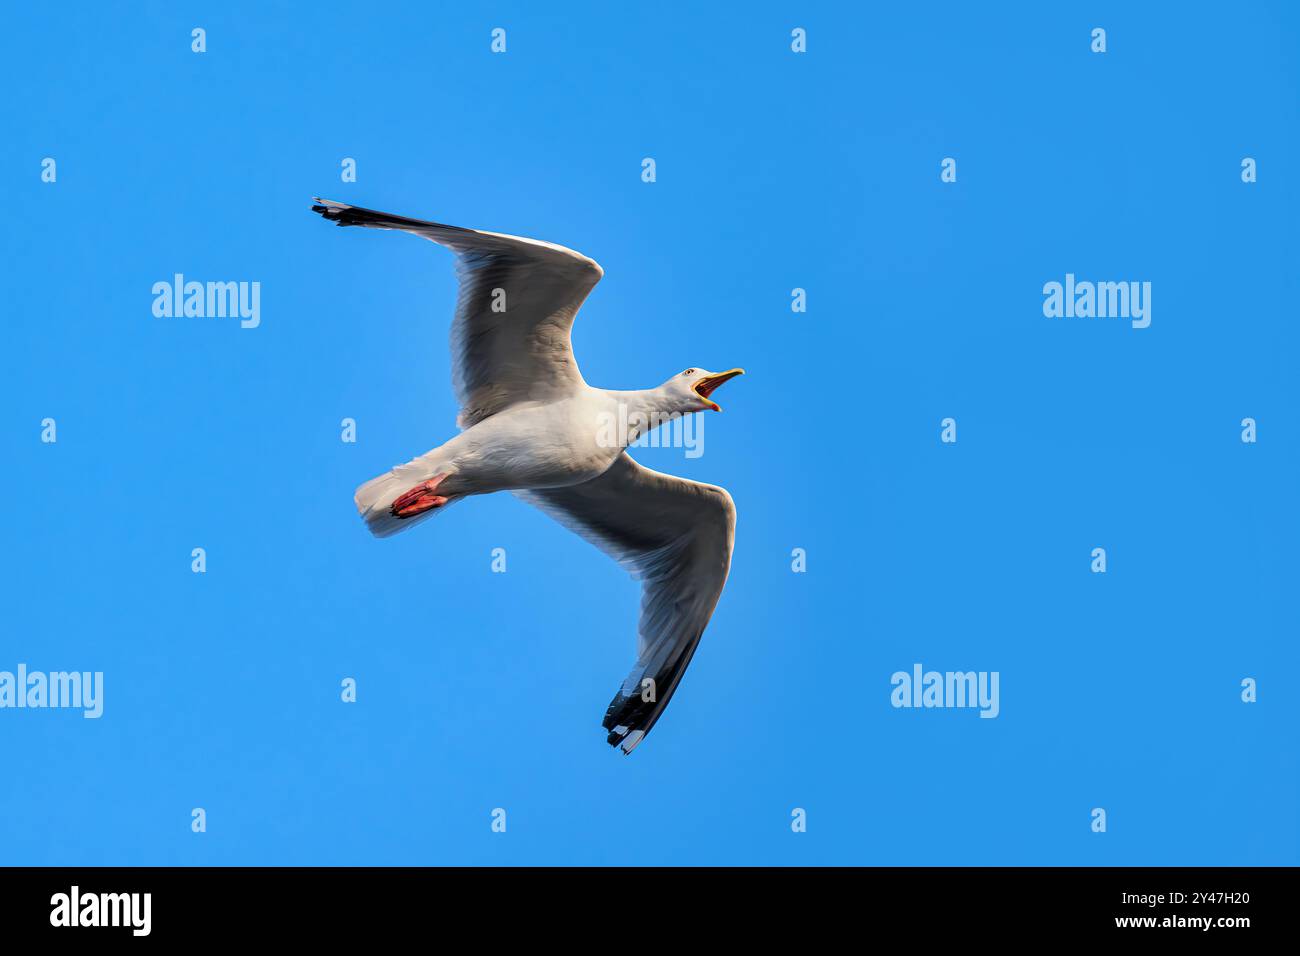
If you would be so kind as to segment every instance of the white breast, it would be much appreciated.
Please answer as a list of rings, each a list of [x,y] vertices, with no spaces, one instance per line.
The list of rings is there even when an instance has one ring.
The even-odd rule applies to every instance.
[[[617,421],[616,403],[596,390],[588,390],[572,398],[549,404],[525,404],[506,409],[470,428],[445,446],[445,450],[453,453],[455,467],[464,482],[472,483],[476,491],[555,487],[575,484],[599,476],[609,468],[621,451],[616,428],[610,424]]]

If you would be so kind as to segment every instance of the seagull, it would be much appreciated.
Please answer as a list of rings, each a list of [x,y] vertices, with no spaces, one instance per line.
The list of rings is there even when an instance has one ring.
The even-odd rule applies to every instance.
[[[621,391],[590,387],[581,376],[571,346],[571,330],[577,311],[604,273],[595,261],[567,248],[547,242],[408,218],[316,198],[311,210],[340,225],[404,231],[448,247],[455,255],[460,290],[451,329],[453,386],[461,408],[457,422],[461,432],[438,447],[359,486],[354,503],[373,535],[383,538],[404,531],[468,496],[507,491],[535,506],[606,553],[642,583],[636,663],[608,707],[603,723],[609,744],[629,755],[660,718],[691,660],[730,573],[736,509],[726,489],[657,472],[637,464],[624,449],[664,422],[688,413],[722,409],[711,397],[719,386],[744,372],[740,367],[717,373],[692,366],[652,389]]]

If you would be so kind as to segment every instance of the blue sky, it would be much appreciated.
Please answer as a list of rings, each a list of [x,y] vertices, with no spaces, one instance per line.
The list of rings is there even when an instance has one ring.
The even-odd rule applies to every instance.
[[[523,4],[318,5],[307,18],[285,5],[157,4],[55,17],[32,6],[3,15],[6,371],[0,378],[6,529],[0,669],[104,671],[105,714],[0,709],[0,864],[824,864],[1297,864],[1297,666],[1296,178],[1299,15],[1283,4],[1143,10],[1124,3],[912,8],[760,3],[738,10],[590,3],[560,17]],[[329,228],[307,210],[312,196],[567,244],[597,259],[607,272],[575,324],[574,349],[591,384],[649,387],[690,365],[749,370],[720,392],[699,459],[672,448],[637,451],[643,464],[728,487],[740,511],[732,578],[679,693],[647,741],[628,759],[606,747],[599,720],[633,659],[637,586],[598,551],[508,495],[468,501],[406,536],[372,541],[351,507],[356,484],[449,438],[455,426],[445,337],[456,290],[449,253],[405,236]],[[1000,715],[890,707],[891,673],[924,667],[1000,673]],[[151,286],[173,277],[261,282],[261,324],[153,316]],[[1152,282],[1152,323],[1044,317],[1042,286],[1065,277]],[[1258,160],[1258,183],[1241,182],[1242,157]],[[957,444],[939,442],[944,417],[957,419]],[[506,548],[508,573],[491,573],[491,549]],[[207,29],[207,53],[191,53],[191,28]],[[340,702],[342,678],[358,680],[358,702]],[[489,52],[492,28],[507,30],[507,53]],[[1107,53],[1089,51],[1092,28],[1107,29]],[[958,160],[957,183],[940,182],[942,158]],[[790,51],[792,28],[807,29],[808,53]],[[342,158],[357,159],[357,183],[340,182]],[[342,418],[357,420],[358,442],[340,442]],[[1107,573],[1089,571],[1094,547],[1108,551]],[[1258,442],[1240,441],[1242,418],[1258,421]],[[207,573],[191,573],[192,548],[206,548]],[[193,807],[207,810],[207,833],[190,832]],[[806,549],[807,573],[791,573],[791,549]],[[1258,680],[1258,702],[1240,701],[1244,677]],[[807,313],[790,311],[793,288],[807,289]],[[494,807],[508,811],[506,834],[489,829]],[[40,442],[44,418],[57,420],[57,444]],[[57,182],[41,182],[42,158],[57,160]],[[641,182],[642,158],[657,160],[657,182]],[[794,807],[807,810],[807,833],[791,832]],[[1094,807],[1107,810],[1107,833],[1091,832]]]

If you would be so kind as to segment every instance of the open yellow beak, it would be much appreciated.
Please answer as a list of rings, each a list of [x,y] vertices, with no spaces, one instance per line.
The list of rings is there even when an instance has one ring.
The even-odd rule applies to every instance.
[[[700,379],[693,387],[703,400],[715,411],[722,411],[721,407],[710,399],[711,393],[718,387],[731,379],[744,373],[743,368],[735,368],[730,370]]]

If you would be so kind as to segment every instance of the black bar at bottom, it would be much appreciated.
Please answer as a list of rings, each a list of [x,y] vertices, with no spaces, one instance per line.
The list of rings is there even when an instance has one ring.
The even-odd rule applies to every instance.
[[[291,868],[13,868],[0,870],[0,920],[6,939],[71,937],[90,944],[116,936],[203,943],[288,940],[297,943],[371,941],[436,932],[441,939],[459,930],[496,939],[504,932],[534,933],[559,921],[574,936],[620,927],[634,946],[639,926],[658,949],[677,922],[702,918],[760,935],[771,930],[841,929],[859,935],[876,929],[922,933],[926,939],[1071,939],[1096,936],[1183,940],[1196,936],[1230,944],[1256,933],[1289,935],[1296,870],[1283,868],[885,868],[737,869]]]

